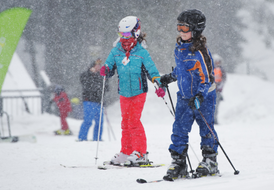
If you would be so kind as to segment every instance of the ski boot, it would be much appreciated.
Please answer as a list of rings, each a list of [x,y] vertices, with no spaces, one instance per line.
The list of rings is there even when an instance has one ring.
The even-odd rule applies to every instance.
[[[133,151],[132,154],[130,154],[124,164],[126,166],[136,166],[149,164],[148,156],[148,152],[145,154],[143,154],[137,151]]]
[[[175,179],[182,178],[187,178],[189,175],[187,170],[188,168],[188,166],[186,162],[187,151],[187,147],[182,154],[180,154],[176,152],[175,151],[170,149],[171,156],[173,160],[167,171],[167,174],[162,178],[166,181],[174,181]]]
[[[208,147],[203,147],[202,153],[203,157],[202,163],[201,161],[199,164],[199,165],[196,170],[197,174],[201,177],[211,175],[211,176],[219,173],[218,167],[217,158],[216,159],[217,154],[212,148]]]
[[[69,135],[72,135],[72,133],[70,129],[64,130],[60,129],[56,131],[54,131],[55,136],[56,135],[67,135],[65,136]]]
[[[129,156],[130,155],[127,155],[122,152],[115,154],[111,159],[111,164],[115,165],[119,165],[124,163],[127,159]]]
[[[68,129],[64,131],[64,135],[73,135],[72,131],[69,129]]]

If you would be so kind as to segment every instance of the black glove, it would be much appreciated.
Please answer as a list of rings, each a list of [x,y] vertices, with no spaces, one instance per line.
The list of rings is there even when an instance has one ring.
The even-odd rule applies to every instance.
[[[178,79],[174,78],[173,77],[171,74],[170,72],[170,74],[166,74],[162,76],[161,75],[160,81],[164,87],[167,87],[169,83],[173,82],[177,80]]]
[[[199,109],[201,104],[204,100],[204,98],[201,93],[198,93],[198,94],[191,98],[190,99],[188,104],[191,108],[192,110]]]

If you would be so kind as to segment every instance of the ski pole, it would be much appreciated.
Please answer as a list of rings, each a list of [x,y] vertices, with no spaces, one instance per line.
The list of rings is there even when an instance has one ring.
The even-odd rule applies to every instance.
[[[168,85],[164,86],[166,87],[169,97],[171,105],[172,105],[173,111],[175,114],[175,109],[173,103],[170,93]]]
[[[187,158],[190,168],[190,174],[191,172],[193,176],[194,170],[192,168],[192,166],[188,155],[187,153]]]
[[[97,147],[95,161],[95,166],[97,163],[98,156],[99,140],[101,128],[102,112],[103,106],[103,102],[104,92],[105,86],[106,76],[104,76],[103,81],[102,97],[101,100],[100,116],[99,123],[99,127],[97,139]]]
[[[213,132],[213,131],[210,127],[203,115],[199,109],[197,109],[200,114],[202,118],[206,124],[208,128],[212,134],[214,138],[217,142],[218,144],[221,148],[226,157],[231,165],[235,172],[234,171],[234,175],[236,175],[240,173],[238,170],[236,170],[229,158],[221,145],[218,139]]]
[[[164,97],[161,98],[164,100],[164,101],[170,112],[175,119],[175,117],[174,113],[176,112],[173,113],[166,101]],[[155,89],[158,90],[159,88],[158,84],[155,82],[154,85]]]

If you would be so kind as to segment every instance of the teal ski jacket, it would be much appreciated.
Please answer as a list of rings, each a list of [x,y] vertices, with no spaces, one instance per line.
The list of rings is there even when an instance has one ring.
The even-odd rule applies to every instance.
[[[160,75],[156,67],[154,62],[152,60],[150,55],[146,49],[138,42],[134,48],[130,52],[129,60],[131,60],[126,64],[121,63],[126,56],[125,51],[122,47],[121,43],[119,41],[116,46],[111,51],[107,59],[106,60],[105,65],[109,67],[110,72],[106,77],[110,77],[114,75],[114,72],[117,68],[118,78],[118,90],[119,94],[125,97],[132,97],[148,91],[147,78],[153,83],[156,82],[159,86],[161,85],[160,80]]]

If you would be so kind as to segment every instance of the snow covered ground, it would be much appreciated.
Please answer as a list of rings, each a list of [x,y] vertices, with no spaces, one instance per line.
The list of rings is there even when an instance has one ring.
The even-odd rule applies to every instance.
[[[116,140],[108,132],[108,124],[105,119],[103,137],[104,141],[99,144],[98,159],[96,166],[95,161],[97,142],[75,142],[81,124],[80,120],[67,119],[74,136],[54,136],[52,131],[60,128],[60,121],[58,117],[46,114],[40,116],[14,117],[11,122],[12,135],[34,134],[37,139],[37,143],[20,142],[16,143],[0,143],[0,189],[7,190],[23,189],[34,190],[64,189],[68,190],[83,189],[98,189],[102,190],[117,189],[121,190],[132,189],[155,189],[159,190],[174,189],[211,189],[239,189],[243,190],[262,189],[273,189],[274,181],[273,165],[274,149],[273,125],[274,121],[274,100],[271,96],[274,92],[274,84],[255,77],[241,75],[229,74],[224,91],[224,100],[220,106],[219,125],[215,125],[221,143],[236,169],[240,171],[240,175],[233,175],[234,171],[221,150],[219,148],[218,164],[223,177],[209,177],[191,180],[181,180],[173,182],[166,182],[146,184],[136,184],[136,178],[143,178],[147,180],[154,180],[161,179],[166,172],[171,160],[168,150],[172,128],[173,119],[162,99],[157,97],[154,93],[153,86],[149,85],[150,89],[142,116],[142,121],[146,131],[149,155],[150,160],[166,166],[159,168],[129,168],[105,170],[98,170],[97,165],[101,165],[103,161],[108,160],[120,150],[121,131],[120,126],[121,119],[119,102],[114,103],[111,107],[107,108],[107,115],[115,134]],[[189,148],[189,155],[193,168],[196,168],[201,157],[199,147],[200,139],[198,127],[195,123],[190,136],[190,144],[197,156]],[[175,103],[177,87],[175,83],[169,86]],[[64,168],[59,164],[82,166],[90,166],[86,168]],[[89,132],[90,139],[93,132]],[[5,123],[5,117],[1,122]],[[165,97],[169,103],[168,96]]]

